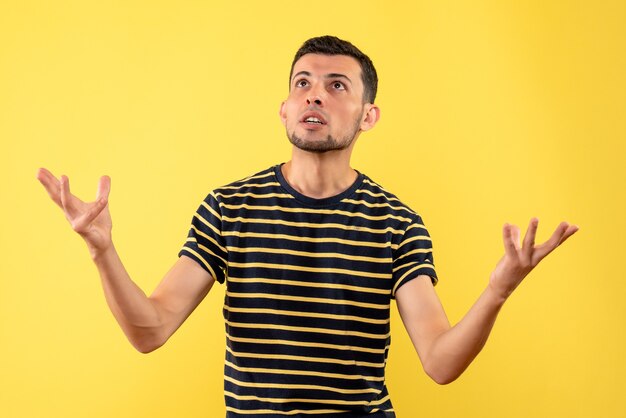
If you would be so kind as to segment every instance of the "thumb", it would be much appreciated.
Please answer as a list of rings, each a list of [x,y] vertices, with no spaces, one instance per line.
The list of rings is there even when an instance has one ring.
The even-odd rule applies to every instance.
[[[96,198],[97,201],[103,198],[108,201],[108,197],[110,192],[111,181],[110,177],[105,175],[100,178],[98,185],[97,193]]]

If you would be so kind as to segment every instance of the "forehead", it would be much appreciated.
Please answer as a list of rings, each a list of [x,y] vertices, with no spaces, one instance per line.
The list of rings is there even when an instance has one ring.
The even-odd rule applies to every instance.
[[[302,71],[310,72],[314,76],[322,76],[328,74],[342,74],[350,78],[353,83],[360,83],[361,68],[359,62],[354,58],[349,56],[341,55],[305,54],[296,62],[293,69],[292,76]]]

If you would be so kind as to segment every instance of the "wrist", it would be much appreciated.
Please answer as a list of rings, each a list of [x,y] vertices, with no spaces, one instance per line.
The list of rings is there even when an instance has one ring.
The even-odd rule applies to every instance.
[[[512,292],[507,292],[497,289],[493,284],[491,280],[490,280],[485,292],[493,302],[495,304],[501,306],[505,303]]]
[[[115,249],[112,240],[108,245],[101,247],[93,247],[89,245],[88,246],[91,258],[94,263],[97,264],[101,263],[104,260],[110,257],[115,251]]]

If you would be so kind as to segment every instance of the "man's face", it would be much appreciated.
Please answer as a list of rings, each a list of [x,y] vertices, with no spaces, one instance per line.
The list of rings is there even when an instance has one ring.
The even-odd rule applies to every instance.
[[[349,56],[335,55],[305,54],[294,65],[288,99],[281,104],[280,115],[291,143],[302,150],[319,153],[348,148],[362,128],[369,128],[363,126],[365,107],[362,100],[364,88],[361,77],[361,69],[357,60]]]

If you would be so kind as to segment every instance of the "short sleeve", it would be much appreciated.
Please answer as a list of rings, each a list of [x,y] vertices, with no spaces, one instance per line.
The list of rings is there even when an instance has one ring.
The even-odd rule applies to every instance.
[[[409,281],[421,275],[426,275],[430,277],[433,285],[437,285],[438,279],[435,271],[432,250],[432,242],[429,234],[420,217],[416,216],[411,224],[407,227],[401,241],[394,252],[393,261],[393,281],[392,298],[395,298],[396,290]]]
[[[178,256],[184,255],[193,259],[213,277],[220,283],[223,283],[225,279],[227,263],[227,251],[222,234],[222,221],[219,203],[213,191],[204,200],[199,207],[192,220],[188,236]]]

